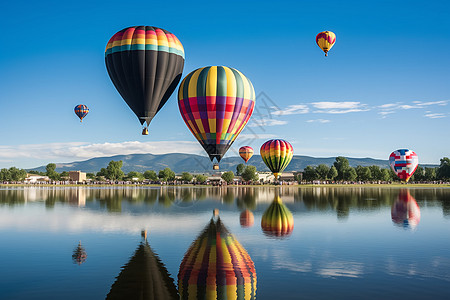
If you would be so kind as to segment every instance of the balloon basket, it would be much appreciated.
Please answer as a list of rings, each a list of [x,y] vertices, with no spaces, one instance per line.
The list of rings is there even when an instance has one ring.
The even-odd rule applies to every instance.
[[[148,129],[146,128],[145,127],[142,131],[142,135],[148,135]]]
[[[213,170],[219,170],[219,165],[218,164],[214,164],[213,166]]]

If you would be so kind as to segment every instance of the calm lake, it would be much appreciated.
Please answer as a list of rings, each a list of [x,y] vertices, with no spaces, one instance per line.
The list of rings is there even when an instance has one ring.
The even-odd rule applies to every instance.
[[[450,299],[450,188],[306,187],[214,187],[208,188],[170,187],[56,188],[40,187],[0,188],[0,299],[282,299]]]

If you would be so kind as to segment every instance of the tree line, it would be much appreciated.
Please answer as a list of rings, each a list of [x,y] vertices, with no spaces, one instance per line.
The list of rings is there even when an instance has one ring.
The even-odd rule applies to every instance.
[[[365,182],[372,181],[380,181],[384,182],[399,181],[399,180],[395,173],[390,169],[381,168],[375,165],[369,166],[361,166],[359,165],[355,168],[351,167],[346,157],[338,156],[331,167],[324,164],[321,164],[316,167],[312,166],[307,166],[303,171],[297,175],[297,180],[300,182],[327,181],[361,181]],[[450,159],[445,157],[440,160],[440,167],[426,167],[418,166],[416,171],[410,179],[411,182],[450,181]]]
[[[354,168],[349,165],[349,161],[344,157],[338,156],[331,167],[325,164],[321,164],[317,166],[308,166],[301,172],[299,172],[296,178],[298,182],[329,181],[380,181],[384,182],[395,181],[399,181],[394,172],[390,169],[381,168],[375,165],[371,166],[358,166]],[[87,173],[86,177],[91,180],[100,181],[110,180],[111,181],[140,181],[147,180],[153,182],[172,182],[176,180],[175,172],[168,167],[161,170],[158,173],[152,170],[148,170],[142,173],[141,172],[131,171],[126,174],[122,171],[123,161],[110,161],[107,167],[102,169],[96,173]],[[445,157],[440,160],[440,165],[437,167],[425,167],[419,166],[409,181],[413,182],[450,181],[450,159]],[[248,182],[252,181],[254,182],[258,181],[258,173],[256,167],[251,165],[238,164],[236,168],[236,172],[229,171],[222,173],[221,178],[228,183],[233,183],[235,176],[241,176],[242,180]],[[19,169],[14,166],[8,169],[4,168],[0,170],[0,181],[23,181],[27,176],[27,171],[23,169]],[[60,173],[56,172],[56,164],[50,162],[46,167],[46,172],[30,171],[28,173],[48,176],[52,180],[56,181],[69,179],[69,173],[65,171]],[[183,172],[177,180],[185,183],[189,183],[194,181],[198,183],[205,183],[208,178],[204,174],[193,175],[187,172]]]

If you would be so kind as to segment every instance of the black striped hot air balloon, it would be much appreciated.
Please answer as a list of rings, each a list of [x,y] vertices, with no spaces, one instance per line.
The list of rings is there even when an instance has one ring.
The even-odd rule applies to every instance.
[[[142,134],[148,134],[147,128],[154,117],[167,101],[175,89],[181,78],[185,60],[183,46],[175,35],[163,29],[149,26],[132,26],[124,29],[113,35],[106,46],[105,55],[105,61],[108,73],[117,90],[128,105],[138,118],[142,125],[146,124]]]

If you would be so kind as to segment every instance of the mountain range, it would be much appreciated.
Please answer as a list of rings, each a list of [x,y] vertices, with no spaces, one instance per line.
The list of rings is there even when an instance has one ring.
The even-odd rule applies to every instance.
[[[198,173],[212,173],[212,164],[208,157],[192,154],[172,153],[159,155],[147,154],[141,154],[119,155],[108,157],[99,157],[86,160],[67,163],[56,163],[56,172],[79,170],[85,172],[97,173],[101,168],[106,168],[108,164],[111,160],[117,161],[121,160],[123,164],[122,170],[126,173],[133,171],[143,172],[147,170],[153,170],[157,172],[167,167],[178,174],[183,172]],[[302,171],[307,165],[316,166],[320,164],[324,164],[331,166],[335,160],[335,157],[321,158],[295,155],[285,171]],[[376,165],[382,168],[389,168],[388,160],[384,160],[368,158],[353,158],[347,157],[350,166],[355,167],[359,165],[364,166]],[[236,156],[223,158],[220,163],[220,171],[235,171],[238,164],[243,163],[242,158]],[[248,165],[255,165],[258,171],[269,171],[262,160],[260,155],[255,155],[248,161]],[[41,166],[30,170],[45,172],[45,166]],[[420,165],[424,167],[435,167],[438,165]]]

